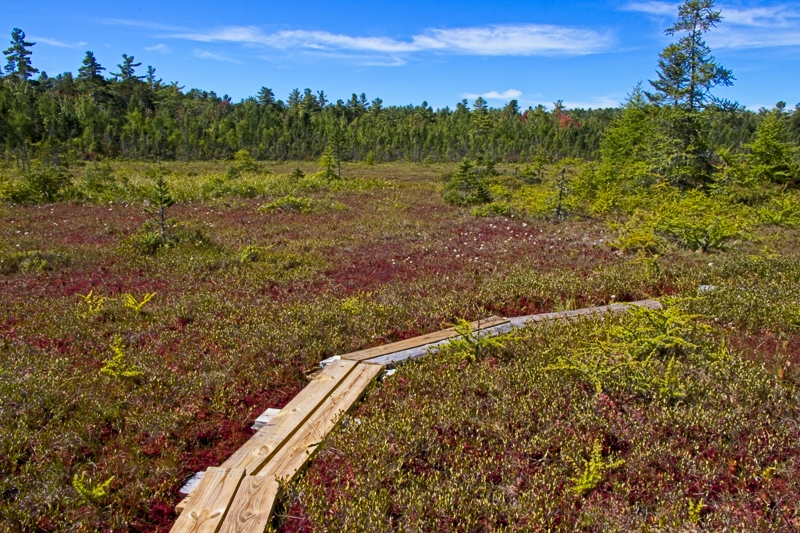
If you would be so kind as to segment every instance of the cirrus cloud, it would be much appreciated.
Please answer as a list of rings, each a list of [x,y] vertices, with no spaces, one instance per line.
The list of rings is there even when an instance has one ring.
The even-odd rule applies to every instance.
[[[713,47],[738,49],[795,46],[800,46],[800,9],[794,6],[784,4],[780,5],[753,7],[751,8],[722,5],[718,7],[722,15],[723,22],[709,34],[708,41]],[[678,3],[655,1],[632,2],[624,6],[624,10],[644,13],[652,15],[676,17],[678,13]]]
[[[38,37],[32,36],[29,38],[37,44],[46,44],[52,46],[67,48],[72,48],[76,49],[83,48],[87,43],[82,41],[74,43],[66,43],[55,39],[44,37]]]
[[[173,33],[167,37],[202,42],[224,42],[281,49],[297,48],[314,51],[342,51],[405,54],[423,52],[433,52],[488,56],[579,55],[593,54],[606,50],[615,42],[610,34],[593,30],[541,24],[501,24],[487,26],[444,29],[434,28],[405,40],[386,37],[354,36],[323,31],[287,30],[270,33],[265,33],[255,26],[230,26],[208,31],[202,31]]]
[[[167,53],[171,52],[171,48],[168,46],[162,43],[153,46],[145,47],[144,46],[144,50],[148,51],[152,51],[160,53]]]
[[[205,50],[195,49],[193,52],[194,56],[201,59],[209,59],[217,61],[235,63],[241,63],[241,62],[230,58],[224,55]]]
[[[508,89],[508,90],[501,92],[495,90],[483,93],[463,93],[462,97],[473,99],[481,97],[487,100],[504,100],[515,99],[521,96],[523,93],[516,89]]]

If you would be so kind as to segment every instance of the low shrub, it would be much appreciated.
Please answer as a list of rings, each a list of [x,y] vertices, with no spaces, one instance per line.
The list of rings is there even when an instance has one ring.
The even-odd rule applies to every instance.
[[[15,203],[25,204],[30,203],[49,203],[67,197],[71,191],[72,185],[72,177],[64,168],[49,166],[37,166],[22,175],[19,179],[6,182],[3,186],[0,196]]]
[[[311,211],[315,203],[309,198],[288,195],[258,207],[259,210],[266,213],[271,212],[292,212],[307,213]]]
[[[0,271],[4,274],[19,272],[27,273],[47,271],[56,268],[65,266],[69,264],[69,256],[62,252],[45,251],[33,250],[34,251],[15,252],[8,254],[0,254]]]
[[[752,216],[744,207],[731,205],[708,196],[702,192],[693,190],[685,192],[670,191],[660,194],[655,192],[650,207],[637,210],[625,224],[612,224],[612,228],[620,230],[620,237],[613,245],[624,250],[644,250],[654,252],[661,249],[665,239],[694,251],[707,251],[715,249],[724,249],[732,240],[744,238],[754,226]]]
[[[493,202],[488,204],[474,207],[472,210],[472,216],[488,217],[495,216],[510,216],[512,213],[512,209],[508,204],[497,202]]]
[[[774,198],[763,207],[757,210],[757,215],[760,223],[768,225],[791,227],[795,228],[800,226],[800,197],[796,194],[787,193]]]

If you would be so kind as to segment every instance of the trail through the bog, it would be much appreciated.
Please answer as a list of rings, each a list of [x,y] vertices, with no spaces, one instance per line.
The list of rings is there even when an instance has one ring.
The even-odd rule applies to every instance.
[[[218,467],[212,467],[195,477],[199,480],[176,509],[180,514],[171,531],[175,533],[262,533],[270,521],[280,494],[280,479],[290,480],[301,472],[325,438],[342,418],[358,401],[370,385],[389,367],[432,352],[460,335],[453,327],[444,330],[327,359],[321,363],[322,369],[296,397],[277,413],[272,409],[257,421],[262,426],[246,443]],[[624,312],[632,306],[640,306],[652,309],[662,308],[655,299],[583,309],[510,318],[490,317],[470,324],[471,333],[480,336],[500,335],[520,327],[541,322],[576,319],[582,316]]]

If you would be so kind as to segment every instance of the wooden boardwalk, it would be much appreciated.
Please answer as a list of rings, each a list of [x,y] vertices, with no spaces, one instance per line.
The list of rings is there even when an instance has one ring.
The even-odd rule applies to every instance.
[[[171,531],[175,533],[263,533],[271,518],[279,493],[278,479],[292,479],[306,464],[317,448],[341,418],[359,399],[387,365],[397,363],[429,353],[458,335],[452,327],[441,331],[345,355],[329,364],[311,380],[307,386],[219,467],[209,468],[196,487],[175,509],[180,514]],[[656,300],[645,301],[513,318],[490,317],[470,324],[472,331],[479,335],[498,335],[530,323],[575,318],[586,315],[625,311],[633,305],[654,308],[662,307]]]

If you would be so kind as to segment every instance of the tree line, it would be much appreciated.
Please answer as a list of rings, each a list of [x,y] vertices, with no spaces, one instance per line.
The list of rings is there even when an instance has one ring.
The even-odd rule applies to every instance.
[[[494,160],[523,161],[545,157],[552,160],[568,157],[597,158],[601,139],[608,126],[621,115],[622,109],[567,109],[558,101],[550,111],[543,106],[521,108],[515,99],[500,108],[491,108],[483,98],[458,102],[454,108],[433,109],[430,105],[384,106],[380,97],[369,101],[365,94],[353,94],[348,101],[330,102],[323,91],[293,90],[285,101],[276,98],[272,90],[264,86],[256,95],[235,103],[229,97],[198,89],[185,90],[176,83],[164,83],[150,65],[139,75],[140,63],[125,53],[113,73],[105,69],[89,50],[76,74],[67,72],[51,77],[35,68],[32,59],[33,42],[26,41],[25,33],[16,27],[11,34],[11,46],[4,51],[7,61],[0,85],[0,155],[25,170],[33,158],[56,166],[76,159],[117,158],[136,160],[197,160],[226,159],[239,150],[246,150],[259,160],[301,160],[319,157],[333,145],[338,159],[386,161],[457,161],[466,158],[490,158]],[[695,94],[697,111],[709,125],[713,143],[736,150],[751,142],[761,116],[767,111],[753,112],[734,105],[703,105],[703,95]],[[800,139],[800,111],[786,112],[791,136]],[[668,84],[668,78],[655,83]]]

